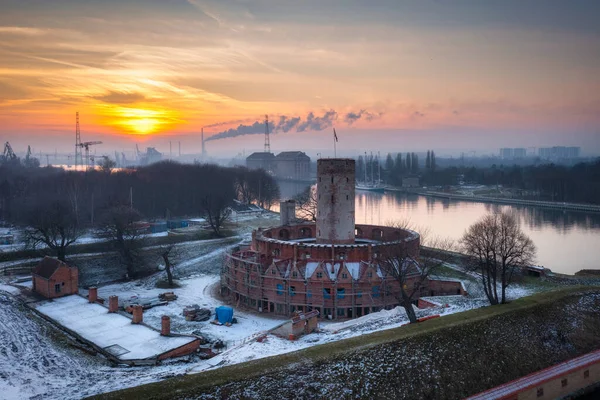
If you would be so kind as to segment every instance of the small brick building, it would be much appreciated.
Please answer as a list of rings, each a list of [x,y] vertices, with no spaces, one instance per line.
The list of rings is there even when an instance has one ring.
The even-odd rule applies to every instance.
[[[45,257],[34,270],[32,274],[33,287],[33,291],[49,299],[78,293],[78,269],[67,264],[57,259],[49,257]]]

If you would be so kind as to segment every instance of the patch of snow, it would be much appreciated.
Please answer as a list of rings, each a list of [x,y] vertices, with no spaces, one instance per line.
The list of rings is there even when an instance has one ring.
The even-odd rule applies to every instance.
[[[360,262],[346,262],[345,265],[353,279],[358,280],[360,276]]]
[[[20,294],[20,290],[19,289],[15,287],[10,285],[0,284],[0,291],[4,291],[9,293],[12,294],[16,295]]]
[[[130,319],[117,313],[108,313],[108,309],[98,304],[91,304],[81,296],[71,295],[49,301],[45,301],[35,305],[36,309],[59,323],[102,348],[117,345],[127,350],[127,352],[118,356],[121,360],[143,359],[153,357],[192,342],[195,338],[187,337],[164,337],[158,332],[140,324],[132,324]]]

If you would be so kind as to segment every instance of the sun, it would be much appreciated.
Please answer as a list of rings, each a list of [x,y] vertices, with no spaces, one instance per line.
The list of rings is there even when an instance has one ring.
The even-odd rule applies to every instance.
[[[149,135],[163,131],[178,123],[177,113],[171,110],[166,109],[114,106],[104,112],[105,123],[125,132],[125,133],[139,135]]]

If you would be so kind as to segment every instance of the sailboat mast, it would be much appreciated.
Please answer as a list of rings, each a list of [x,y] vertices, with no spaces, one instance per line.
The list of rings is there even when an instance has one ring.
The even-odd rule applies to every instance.
[[[364,182],[366,185],[367,181],[367,154],[365,151],[364,168]]]
[[[378,184],[381,184],[381,168],[380,157],[380,153],[378,150],[378,160],[377,158],[378,166]]]
[[[373,162],[373,155],[372,151],[370,156],[371,172],[371,183],[374,184],[374,179]]]

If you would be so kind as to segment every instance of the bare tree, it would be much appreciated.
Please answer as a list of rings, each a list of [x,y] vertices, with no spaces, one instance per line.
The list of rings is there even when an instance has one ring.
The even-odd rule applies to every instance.
[[[74,210],[69,203],[60,198],[50,199],[35,198],[31,200],[24,207],[25,222],[27,226],[25,230],[26,234],[26,242],[34,247],[42,243],[55,252],[58,259],[65,261],[67,248],[74,243],[80,237],[82,232],[77,222],[78,218]]]
[[[136,210],[126,206],[116,206],[107,210],[101,218],[101,234],[106,237],[112,240],[124,263],[127,269],[128,276],[131,277],[135,275],[136,266],[142,262],[141,249],[143,246],[142,240],[143,234],[138,223],[141,219],[140,213]]]
[[[439,269],[443,265],[450,260],[453,243],[451,240],[443,239],[430,239],[428,244],[435,249],[435,253],[416,257],[408,253],[405,242],[401,242],[396,245],[386,247],[379,257],[379,266],[385,275],[394,279],[397,284],[398,290],[394,294],[400,305],[404,308],[411,323],[416,323],[417,319],[413,303],[416,300],[427,290],[430,279]]]
[[[209,224],[217,236],[221,236],[221,229],[223,225],[229,218],[231,214],[231,206],[236,193],[232,179],[229,173],[220,167],[213,166],[211,173],[207,174],[207,178],[211,181],[206,182],[209,189],[205,190],[200,199],[200,209],[205,216]]]
[[[174,283],[173,277],[173,273],[175,266],[172,261],[174,257],[175,258],[180,254],[177,250],[176,244],[173,242],[161,247],[159,251],[165,265],[165,271],[167,275],[168,286],[172,288],[177,286]]]
[[[534,261],[536,250],[535,245],[529,237],[523,233],[515,216],[508,213],[498,213],[485,216],[473,225],[466,231],[461,240],[463,251],[472,261],[465,267],[478,274],[486,296],[492,305],[506,303],[506,289],[512,281],[513,275],[517,269],[530,265]],[[498,286],[502,292],[498,295]]]
[[[294,197],[294,199],[296,202],[296,213],[299,218],[311,221],[316,221],[317,213],[317,201],[316,186],[308,186],[305,190]]]
[[[101,161],[98,162],[98,164],[101,168],[103,172],[107,173],[111,173],[113,170],[117,165],[116,161],[111,159],[107,156],[103,156]]]

